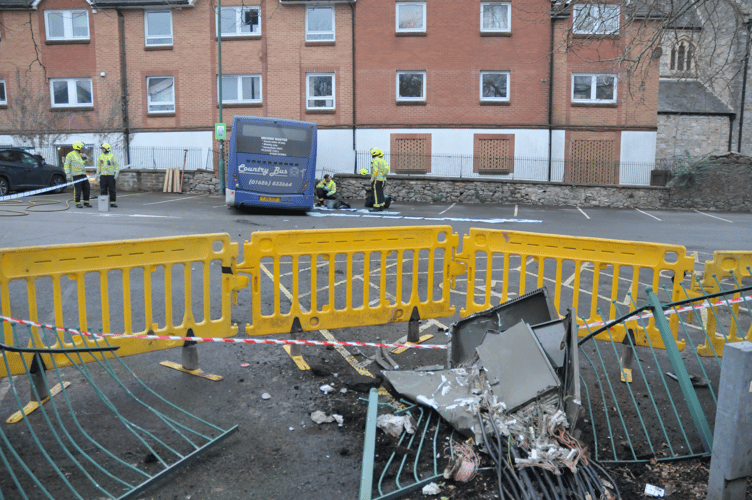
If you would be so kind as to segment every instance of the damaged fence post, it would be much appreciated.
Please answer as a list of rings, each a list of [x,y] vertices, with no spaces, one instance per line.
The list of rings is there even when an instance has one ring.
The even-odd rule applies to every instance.
[[[715,424],[715,433],[708,486],[707,500],[729,500],[747,498],[746,493],[748,477],[752,476],[752,462],[749,458],[752,454],[752,394],[752,342],[739,342],[725,344],[719,387]]]
[[[378,410],[378,390],[372,387],[369,392],[369,401],[366,422],[366,428],[364,442],[364,447],[361,476],[359,500],[371,500],[372,496],[373,482],[374,460],[375,451]]]
[[[632,368],[634,357],[633,347],[635,343],[634,329],[629,328],[627,331],[622,343],[623,349],[621,359],[622,368],[623,370],[621,374],[621,381],[627,383],[631,383],[633,379],[632,374]]]
[[[301,324],[299,318],[295,316],[290,332],[290,336],[292,340],[300,340],[301,336],[300,334],[303,332]],[[289,356],[302,356],[302,348],[300,344],[294,344],[290,346]]]
[[[675,339],[658,297],[653,291],[652,287],[646,287],[647,300],[653,314],[655,325],[658,329],[664,344],[668,358],[672,366],[689,411],[704,448],[709,452],[713,450],[713,435],[699,399],[695,391],[688,372],[680,353]]]

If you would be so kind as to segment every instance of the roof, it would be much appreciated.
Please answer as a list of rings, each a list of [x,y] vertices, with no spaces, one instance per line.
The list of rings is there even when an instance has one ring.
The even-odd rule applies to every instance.
[[[735,115],[731,108],[725,104],[699,81],[693,80],[660,80],[659,85],[658,113],[675,114]]]
[[[28,10],[30,9],[35,10],[40,2],[42,0],[0,0],[0,10]]]

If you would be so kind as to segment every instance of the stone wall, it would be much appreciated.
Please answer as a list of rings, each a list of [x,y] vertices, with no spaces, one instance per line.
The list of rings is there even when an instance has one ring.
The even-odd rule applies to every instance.
[[[701,116],[697,115],[685,116],[673,114],[659,114],[657,123],[658,127],[656,150],[656,159],[671,158],[675,156],[701,156],[714,153],[720,153],[728,151],[729,130],[730,120],[728,116]]]
[[[118,190],[126,191],[147,192],[162,192],[165,178],[165,170],[151,169],[127,169],[121,171],[118,179],[117,186]],[[197,194],[220,194],[219,180],[216,176],[216,172],[204,170],[186,170],[183,177],[183,192]]]
[[[465,179],[390,175],[386,191],[396,202],[475,203],[498,203],[555,206],[602,207],[652,209],[692,209],[716,211],[752,211],[752,158],[731,154],[714,157],[709,161],[673,178],[666,187],[648,186],[642,187],[585,185],[488,179]],[[351,174],[335,174],[334,179],[337,183],[337,192],[343,199],[352,200],[351,206],[360,207],[370,181],[365,177]]]

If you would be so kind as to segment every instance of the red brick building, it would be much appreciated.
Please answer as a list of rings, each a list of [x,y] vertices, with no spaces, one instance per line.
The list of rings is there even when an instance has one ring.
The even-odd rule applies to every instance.
[[[319,129],[319,168],[332,172],[353,172],[357,154],[376,146],[388,152],[393,172],[428,175],[469,176],[603,183],[645,183],[645,175],[625,168],[629,163],[654,161],[658,72],[637,89],[629,89],[618,63],[619,56],[635,44],[622,6],[613,3],[559,6],[547,0],[511,2],[457,0],[399,1],[368,0],[319,2],[300,0],[266,0],[253,4],[225,0],[219,17],[214,0],[39,0],[29,5],[21,0],[0,0],[0,144],[55,145],[63,151],[76,138],[92,145],[107,140],[128,157],[147,147],[202,148],[190,161],[212,169],[213,125],[220,121],[219,82],[221,45],[222,121],[230,124],[234,114],[272,116],[317,122]],[[38,104],[22,134],[18,110],[25,101]],[[183,159],[180,155],[158,159],[161,164]]]

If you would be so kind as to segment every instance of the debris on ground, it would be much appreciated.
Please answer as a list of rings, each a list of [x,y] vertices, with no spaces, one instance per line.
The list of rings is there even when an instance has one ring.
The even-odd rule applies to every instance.
[[[657,497],[664,497],[664,489],[658,487],[651,484],[646,484],[645,487],[645,494],[646,496]]]
[[[262,399],[266,400],[271,399],[271,395],[270,394],[265,392],[261,396]]]
[[[327,415],[325,412],[318,410],[311,413],[311,420],[318,424],[335,422],[336,421],[340,427],[343,425],[344,419],[342,415],[336,414]]]
[[[396,438],[400,436],[404,431],[408,434],[413,434],[415,431],[415,423],[411,416],[407,415],[401,416],[385,414],[377,417],[377,428],[381,429],[388,434]]]
[[[428,495],[432,496],[434,495],[438,495],[441,491],[439,487],[436,483],[430,483],[423,487],[422,492],[424,495]]]
[[[543,288],[457,322],[450,329],[451,338],[447,367],[438,370],[390,371],[381,372],[395,391],[411,401],[433,408],[456,430],[474,442],[480,452],[489,455],[497,470],[498,492],[501,497],[559,498],[562,494],[579,498],[620,498],[614,482],[600,466],[588,458],[584,446],[570,434],[581,408],[577,326],[570,314],[560,320]],[[478,465],[467,450],[458,446],[444,476],[469,481]]]
[[[325,384],[319,387],[320,391],[321,391],[326,395],[328,395],[328,393],[334,391],[334,387],[328,384]]]

